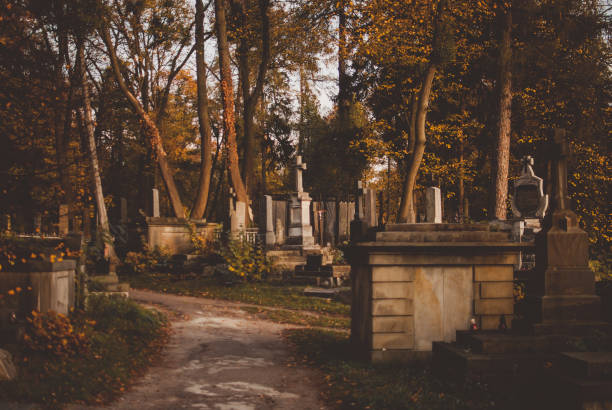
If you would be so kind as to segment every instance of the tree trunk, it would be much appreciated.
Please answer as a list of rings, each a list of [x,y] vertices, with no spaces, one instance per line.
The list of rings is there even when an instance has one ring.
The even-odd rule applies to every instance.
[[[423,81],[418,99],[416,114],[414,154],[409,159],[408,170],[404,184],[402,203],[406,204],[400,213],[399,218],[399,222],[406,223],[416,223],[416,212],[413,199],[417,176],[424,152],[426,140],[425,127],[427,113],[433,81],[437,68],[435,64],[431,63],[428,67],[425,75]]]
[[[406,165],[406,174],[410,166],[414,153],[416,141],[416,121],[418,102],[415,92],[411,97],[411,109],[409,125],[409,134],[407,156],[404,162]],[[400,205],[398,215],[407,215],[409,207],[414,208],[414,204],[409,204],[409,202],[414,202],[414,195],[408,195],[406,191],[408,187],[407,184],[404,184],[401,198],[400,199]],[[401,218],[397,219],[401,221]]]
[[[248,57],[249,43],[249,39],[245,38],[241,39],[238,51],[239,57],[239,73],[241,81],[241,86],[243,102],[243,115],[245,144],[244,151],[244,161],[242,173],[246,188],[248,194],[253,194],[255,175],[255,151],[256,147],[254,121],[255,110],[257,103],[263,92],[263,88],[270,58],[270,49],[271,45],[270,34],[270,25],[268,13],[269,5],[269,0],[259,0],[259,6],[262,29],[262,54],[255,86],[251,93],[249,76],[250,72],[250,66]],[[248,24],[247,19],[246,12],[243,7],[241,11],[242,24],[244,28]]]
[[[123,94],[128,100],[140,118],[142,129],[149,140],[152,148],[155,153],[164,184],[168,193],[174,214],[178,218],[184,217],[184,208],[181,201],[179,193],[174,181],[173,175],[167,160],[167,156],[164,150],[161,137],[158,129],[153,121],[133,94],[129,90],[123,79],[108,27],[103,28],[102,36],[108,50],[115,78]]]
[[[495,166],[493,170],[494,174],[494,185],[493,189],[495,193],[492,216],[500,220],[506,220],[507,204],[509,161],[510,140],[511,126],[511,104],[512,100],[511,83],[511,60],[512,56],[511,43],[512,16],[511,9],[498,5],[498,17],[501,23],[501,36],[499,60],[499,106],[498,135],[496,143]]]
[[[345,0],[339,0],[337,9],[339,25],[338,30],[338,119],[341,127],[347,126],[350,101],[349,90],[350,80],[347,71],[347,65],[346,61],[347,55],[347,21]]]
[[[105,247],[105,253],[109,260],[109,274],[116,274],[116,267],[118,262],[113,243],[113,238],[111,234],[102,187],[94,134],[94,128],[91,113],[91,106],[85,67],[85,63],[83,45],[81,44],[78,49],[81,79],[83,106],[83,117],[85,122],[90,160],[94,189],[94,193],[98,217],[99,225],[102,232],[102,237]]]
[[[244,183],[240,174],[239,162],[237,148],[235,123],[234,96],[230,63],[229,44],[227,38],[227,33],[225,11],[225,0],[215,0],[215,26],[217,34],[217,38],[221,81],[221,93],[223,109],[223,122],[227,153],[228,168],[234,189],[236,191],[237,199],[248,205],[248,195]]]
[[[195,18],[196,22],[196,63],[198,112],[199,128],[201,143],[201,159],[200,172],[197,196],[191,214],[192,218],[199,219],[203,216],[207,204],[212,170],[211,135],[211,131],[208,107],[208,103],[206,73],[206,68],[204,58],[204,8],[202,0],[196,0],[196,14]]]

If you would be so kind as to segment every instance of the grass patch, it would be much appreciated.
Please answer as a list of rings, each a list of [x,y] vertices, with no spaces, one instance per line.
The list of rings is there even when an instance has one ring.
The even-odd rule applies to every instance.
[[[346,317],[342,317],[314,314],[307,314],[299,311],[270,309],[255,307],[242,307],[241,309],[262,319],[280,323],[293,324],[316,327],[324,327],[342,329],[346,329],[350,328],[350,319]]]
[[[122,277],[122,280],[127,280],[132,288],[141,288],[181,295],[195,296],[241,302],[264,306],[269,306],[295,310],[304,310],[314,312],[348,316],[350,312],[350,306],[334,300],[303,296],[303,286],[289,286],[280,282],[245,282],[236,284],[232,286],[226,286],[218,282],[215,278],[203,277],[193,274],[182,275],[163,273],[148,273],[146,274]]]
[[[6,400],[41,404],[47,408],[60,408],[69,403],[88,404],[102,404],[113,400],[130,385],[134,377],[142,373],[158,355],[168,339],[168,326],[164,315],[156,311],[145,309],[134,302],[125,298],[100,296],[90,298],[87,311],[77,312],[68,317],[51,313],[47,314],[33,313],[23,341],[13,352],[20,372],[17,380],[0,382],[0,395]]]
[[[487,409],[494,408],[495,404],[489,394],[476,385],[467,385],[457,386],[441,381],[432,375],[428,365],[418,365],[394,364],[375,365],[355,359],[351,351],[348,334],[312,329],[297,329],[286,331],[285,336],[295,352],[297,360],[317,368],[324,373],[324,393],[328,402],[339,408],[380,409]]]

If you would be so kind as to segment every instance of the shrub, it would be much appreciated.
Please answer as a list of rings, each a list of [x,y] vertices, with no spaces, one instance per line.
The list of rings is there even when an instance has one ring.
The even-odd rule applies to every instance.
[[[147,248],[142,252],[128,252],[125,257],[122,263],[122,269],[123,273],[143,273],[153,271],[157,265],[166,265],[171,257],[171,253],[169,249],[165,247],[156,247],[151,250]]]
[[[31,311],[31,317],[27,318],[29,324],[23,337],[24,343],[28,350],[34,352],[43,352],[52,354],[56,356],[72,356],[78,353],[83,353],[88,349],[89,341],[87,335],[87,327],[91,322],[85,324],[80,329],[75,329],[70,319],[66,316],[52,311],[45,313],[40,313],[36,311]]]
[[[228,266],[228,270],[238,277],[250,281],[264,279],[271,270],[271,265],[262,249],[251,244],[243,238],[229,240],[227,244],[221,251],[223,257]]]

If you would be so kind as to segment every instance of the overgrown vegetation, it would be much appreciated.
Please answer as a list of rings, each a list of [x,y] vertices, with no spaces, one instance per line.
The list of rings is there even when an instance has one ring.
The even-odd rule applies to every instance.
[[[141,273],[154,271],[158,265],[166,266],[169,260],[170,260],[171,254],[170,250],[164,247],[157,247],[150,249],[145,246],[142,252],[133,252],[135,251],[128,252],[123,260],[121,268],[123,273]]]
[[[181,295],[196,296],[241,302],[264,306],[269,306],[297,310],[304,310],[316,312],[349,316],[350,306],[334,300],[308,297],[303,294],[303,286],[289,286],[281,282],[271,281],[237,283],[232,286],[226,286],[213,277],[202,277],[193,273],[181,275],[166,273],[149,273],[141,275],[129,276],[122,279],[127,280],[132,288],[142,288]]]
[[[350,346],[348,334],[343,333],[311,329],[288,330],[285,335],[295,354],[295,360],[317,368],[324,373],[324,394],[327,401],[339,408],[374,409],[481,409],[496,408],[497,404],[491,395],[477,385],[459,386],[444,382],[434,377],[427,365],[400,364],[374,365],[355,359]]]
[[[265,253],[261,248],[254,245],[249,242],[244,238],[230,239],[226,245],[221,248],[221,254],[228,266],[228,270],[241,279],[249,281],[258,281],[267,277],[271,270],[271,264],[266,257]]]
[[[115,398],[153,361],[167,341],[168,329],[165,317],[159,312],[146,309],[127,299],[117,297],[91,296],[86,311],[77,311],[68,316],[51,312],[43,314],[32,312],[22,343],[12,349],[20,372],[17,380],[0,382],[0,395],[7,400],[39,403],[48,408],[59,408],[68,403],[91,404],[106,403]]]

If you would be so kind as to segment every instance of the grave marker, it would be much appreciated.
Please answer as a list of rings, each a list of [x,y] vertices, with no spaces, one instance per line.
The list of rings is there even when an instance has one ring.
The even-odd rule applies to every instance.
[[[426,222],[431,223],[442,223],[442,211],[441,192],[440,188],[436,187],[430,187],[426,189]]]

